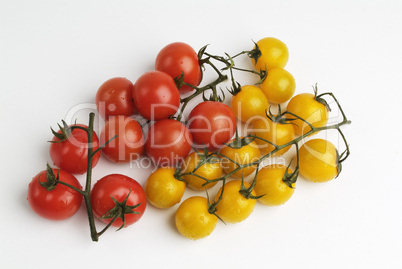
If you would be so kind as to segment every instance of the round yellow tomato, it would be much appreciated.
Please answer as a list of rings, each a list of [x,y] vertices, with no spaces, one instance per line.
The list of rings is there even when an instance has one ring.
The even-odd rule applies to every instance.
[[[209,209],[208,201],[206,198],[198,196],[194,196],[185,200],[179,207],[176,212],[175,216],[175,220],[176,226],[179,232],[186,237],[190,239],[195,240],[200,239],[206,237],[212,233],[216,226],[217,222],[217,217],[214,215],[209,213],[208,209]]]
[[[148,201],[154,206],[160,208],[168,208],[180,202],[185,190],[185,182],[179,180],[175,178],[175,174],[176,168],[168,167],[160,167],[149,176],[145,185],[145,191]]]
[[[326,182],[331,180],[338,175],[338,154],[337,150],[334,145],[330,142],[326,140],[322,139],[313,139],[306,142],[300,147],[299,154],[299,169],[300,175],[309,180],[315,182]]]
[[[268,100],[264,94],[261,89],[256,86],[250,85],[246,85],[241,87],[241,91],[232,96],[231,103],[231,108],[236,117],[240,120],[245,123],[258,117],[265,116],[267,110],[269,106]]]
[[[286,110],[300,117],[308,122],[315,127],[322,127],[326,125],[328,120],[328,116],[329,116],[327,107],[323,104],[319,102],[315,99],[315,95],[308,93],[303,93],[295,96],[290,100]],[[292,120],[296,135],[301,135],[306,133],[310,131],[311,129],[308,124],[300,119],[297,119],[293,121]],[[288,114],[287,118],[296,118],[293,116]]]
[[[288,123],[275,122],[267,117],[254,120],[251,133],[263,139],[271,142],[278,146],[286,144],[292,141],[295,137],[295,132],[294,128],[292,124]],[[262,153],[266,154],[270,152],[276,148],[273,145],[265,141],[256,138],[254,141],[258,144]],[[288,151],[291,146],[288,146],[276,152],[273,156],[278,156],[282,155]]]
[[[194,171],[194,170],[198,165],[202,158],[205,158],[203,152],[193,152],[188,155],[182,163],[181,169],[183,174],[192,172],[197,175],[204,177],[202,178],[192,175],[183,175],[183,179],[185,180],[189,187],[195,190],[203,190],[208,189],[214,186],[218,182],[212,182],[207,184],[203,186],[206,182],[203,178],[210,180],[213,180],[222,177],[222,167],[218,158],[219,157],[214,157],[210,160],[203,164]]]
[[[287,63],[289,56],[288,48],[285,43],[276,38],[271,37],[267,37],[260,40],[256,43],[259,48],[261,55],[258,60],[252,59],[252,63],[257,71],[268,69],[269,70],[276,67],[284,68]]]
[[[237,223],[242,221],[249,217],[253,211],[255,207],[256,203],[256,199],[248,198],[245,197],[239,192],[241,188],[241,180],[233,180],[226,183],[224,187],[222,198],[219,202],[216,207],[217,211],[217,215],[225,222],[230,223]],[[216,195],[215,202],[218,201],[222,191],[221,187]],[[251,186],[246,182],[244,182],[245,189]],[[256,196],[254,189],[251,193],[251,195]]]
[[[269,70],[267,76],[264,80],[259,86],[260,88],[267,98],[268,102],[274,104],[280,104],[288,101],[293,95],[295,91],[296,87],[295,80],[293,76],[289,72],[282,68],[274,68]]]
[[[254,190],[258,196],[265,195],[257,200],[262,203],[269,206],[276,206],[281,205],[288,201],[294,193],[294,189],[289,187],[283,180],[287,167],[282,165],[276,164],[266,166],[259,170],[257,175],[256,182]],[[291,174],[293,172],[288,168],[287,174]],[[293,188],[295,184],[293,182],[292,186]]]
[[[222,167],[226,174],[228,174],[232,172],[238,168],[238,164],[242,165],[251,163],[258,160],[261,156],[260,151],[257,144],[253,141],[248,144],[242,146],[239,148],[233,148],[228,146],[224,146],[220,151],[220,154],[224,155],[222,158]],[[256,165],[251,165],[241,169],[233,173],[233,176],[241,178],[243,174],[245,178],[256,170]],[[235,140],[233,140],[228,143],[230,144]],[[235,161],[236,163],[232,162],[231,160]],[[228,158],[223,157],[225,156]]]

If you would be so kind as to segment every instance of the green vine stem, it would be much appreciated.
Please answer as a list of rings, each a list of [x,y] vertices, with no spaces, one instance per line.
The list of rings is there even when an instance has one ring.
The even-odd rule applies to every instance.
[[[71,185],[61,181],[57,181],[57,184],[61,184],[66,186],[80,193],[83,197],[86,208],[90,230],[90,235],[92,240],[96,242],[99,240],[99,236],[103,234],[111,225],[117,219],[118,215],[116,215],[102,231],[98,233],[96,229],[95,220],[92,209],[92,205],[90,200],[90,196],[92,183],[92,170],[93,158],[100,150],[117,137],[117,135],[112,138],[104,144],[94,150],[93,145],[94,121],[95,117],[95,113],[89,113],[89,122],[88,127],[84,127],[76,125],[69,127],[67,132],[70,132],[75,129],[81,129],[87,133],[88,141],[88,153],[87,166],[86,181],[84,190],[78,189]],[[64,123],[64,129],[66,126]]]
[[[275,116],[271,113],[267,113],[267,117],[274,121],[292,123],[291,120],[299,119],[310,126],[310,131],[283,145],[278,145],[255,135],[248,135],[242,139],[253,141],[257,139],[261,140],[274,146],[274,150],[264,155],[260,159],[250,163],[244,164],[239,163],[218,152],[213,152],[209,155],[227,159],[232,163],[236,164],[237,168],[220,178],[209,180],[197,174],[193,171],[179,174],[178,176],[192,175],[205,180],[203,186],[214,182],[221,181],[223,183],[221,196],[223,193],[225,180],[238,171],[251,166],[257,166],[253,183],[247,190],[243,188],[240,192],[247,198],[251,198],[250,195],[254,187],[259,165],[266,159],[272,156],[277,152],[284,148],[295,145],[297,158],[295,171],[289,175],[287,168],[283,181],[292,188],[292,184],[296,182],[299,171],[299,167],[298,144],[305,138],[320,131],[334,129],[338,131],[342,138],[347,149],[338,156],[339,167],[338,170],[340,172],[342,162],[345,161],[350,154],[349,146],[343,133],[340,128],[351,123],[347,118],[342,108],[333,93],[323,93],[318,95],[317,84],[313,88],[316,101],[322,103],[330,110],[328,103],[323,97],[327,95],[333,98],[342,114],[343,120],[336,124],[320,127],[315,127],[307,121],[299,116],[287,111],[282,113],[279,105],[279,115]],[[243,51],[231,57],[229,54],[225,53],[226,57],[218,56],[206,52],[207,45],[198,51],[199,62],[202,67],[206,64],[210,66],[218,75],[217,79],[203,87],[197,87],[181,82],[182,83],[195,89],[195,92],[186,98],[181,99],[181,107],[177,119],[180,120],[185,109],[189,102],[198,95],[204,94],[206,90],[212,90],[211,99],[220,101],[217,94],[216,86],[229,78],[221,72],[229,70],[232,87],[228,92],[235,96],[241,89],[241,85],[235,80],[233,72],[235,70],[259,75],[260,79],[255,85],[261,84],[268,74],[267,70],[262,70],[258,71],[235,67],[234,58],[238,57],[245,54],[250,58],[257,60],[261,53],[256,43],[255,48],[250,51]],[[215,202],[210,205],[210,213],[216,213],[216,206],[221,199],[221,197]],[[212,63],[211,59],[222,63],[226,66],[220,70]],[[231,146],[236,147],[239,141],[238,134],[236,134],[235,144]],[[177,80],[183,82],[183,76]],[[286,115],[289,115],[295,118],[287,118]]]
[[[255,84],[259,84],[267,77],[267,71],[265,70],[258,72],[254,70],[250,70],[236,67],[233,60],[234,58],[243,54],[250,53],[245,51],[241,53],[237,54],[233,57],[226,53],[227,58],[220,56],[209,54],[206,50],[207,46],[205,46],[199,50],[198,54],[200,66],[202,72],[202,76],[206,65],[210,66],[214,70],[218,76],[215,80],[202,87],[198,87],[184,82],[184,73],[179,77],[175,79],[179,86],[184,85],[189,86],[195,90],[195,92],[188,96],[180,100],[181,106],[179,110],[178,114],[175,118],[179,121],[181,120],[185,109],[190,101],[196,97],[202,94],[203,96],[207,90],[212,90],[213,94],[210,96],[209,100],[224,102],[224,92],[222,98],[217,95],[216,86],[221,83],[228,79],[228,75],[222,73],[222,71],[229,70],[231,78],[233,90],[233,95],[240,90],[240,84],[236,83],[235,78],[234,80],[233,70],[248,72],[258,75],[261,79]],[[224,64],[225,66],[224,68],[220,69],[211,61],[211,59],[215,60]],[[205,96],[203,100],[206,100]]]
[[[332,93],[324,93],[319,96],[330,95],[336,103],[343,117],[342,121],[336,124],[320,127],[315,127],[304,119],[290,112],[286,111],[282,115],[288,114],[301,120],[310,126],[311,130],[289,142],[281,145],[277,145],[267,140],[254,135],[245,136],[254,139],[258,139],[275,146],[274,150],[264,155],[256,161],[245,164],[241,164],[218,152],[210,153],[213,155],[223,158],[225,158],[237,165],[237,168],[225,175],[219,178],[210,180],[199,175],[193,172],[188,172],[181,175],[192,175],[200,178],[205,181],[204,186],[211,183],[219,181],[225,182],[227,178],[228,178],[235,173],[240,170],[250,166],[257,166],[253,183],[247,190],[247,192],[243,191],[240,192],[247,198],[250,198],[249,195],[254,187],[258,170],[258,166],[266,159],[272,156],[277,152],[284,148],[294,145],[296,146],[296,167],[294,172],[289,175],[289,174],[283,179],[285,183],[291,186],[297,179],[299,167],[298,144],[305,138],[313,134],[321,131],[334,129],[339,132],[347,149],[340,155],[339,162],[341,163],[346,160],[350,153],[349,146],[346,138],[340,128],[345,125],[351,124],[351,121],[347,119],[346,115],[338,101]],[[213,209],[211,211],[216,208],[217,203],[219,203],[219,198],[218,201],[212,204]]]
[[[231,175],[242,169],[252,166],[256,166],[255,176],[249,188],[245,188],[243,184],[240,192],[244,197],[252,199],[260,198],[252,196],[251,193],[255,185],[260,164],[266,159],[272,156],[277,152],[284,148],[295,145],[297,158],[295,171],[291,174],[285,173],[283,180],[289,187],[297,180],[299,167],[298,144],[305,138],[320,131],[333,129],[338,131],[341,136],[347,149],[339,155],[338,160],[340,164],[347,159],[350,154],[349,146],[345,137],[340,128],[351,123],[347,118],[342,108],[333,93],[327,93],[317,94],[317,85],[314,89],[316,99],[325,104],[328,104],[323,97],[328,96],[332,97],[336,103],[343,117],[342,121],[336,124],[320,127],[315,127],[304,119],[288,111],[281,113],[279,118],[287,114],[306,123],[311,129],[306,133],[285,144],[279,145],[255,135],[250,134],[235,143],[235,147],[241,144],[258,139],[274,146],[272,151],[262,156],[258,160],[245,164],[241,164],[218,152],[207,153],[209,151],[204,151],[204,159],[215,158],[225,158],[237,165],[236,169],[218,178],[210,180],[195,173],[196,168],[193,172],[182,173],[178,170],[176,177],[181,178],[186,175],[190,175],[198,177],[205,181],[204,186],[210,183],[222,181],[222,190],[220,196],[215,202],[210,203],[208,192],[206,193],[208,198],[209,207],[208,212],[221,218],[216,214],[218,204],[222,199],[223,194],[226,181]],[[247,54],[249,58],[257,57],[259,51],[258,46],[251,51],[244,51],[239,53],[232,57],[225,53],[226,57],[212,55],[206,52],[206,45],[198,53],[199,61],[203,75],[204,64],[210,66],[217,74],[217,78],[213,81],[204,86],[200,87],[194,86],[184,82],[184,75],[177,78],[175,82],[179,85],[186,85],[191,87],[195,90],[192,94],[180,100],[181,106],[175,118],[180,121],[186,108],[190,101],[202,94],[205,100],[206,99],[204,95],[207,90],[212,90],[211,99],[222,102],[224,98],[218,96],[216,86],[227,80],[228,76],[222,72],[229,69],[233,89],[230,91],[233,95],[240,91],[241,85],[234,79],[233,70],[252,73],[260,76],[260,80],[257,84],[262,82],[265,78],[267,74],[266,69],[259,72],[236,67],[233,59],[241,55]],[[93,149],[93,129],[95,114],[90,112],[88,128],[74,125],[67,131],[66,135],[75,128],[84,130],[87,134],[88,138],[88,163],[85,188],[84,190],[80,190],[66,183],[59,181],[57,182],[73,189],[83,195],[86,207],[90,229],[90,234],[93,241],[98,241],[100,236],[109,228],[119,215],[114,215],[109,223],[99,232],[97,232],[90,199],[93,157],[107,144],[118,136],[114,137],[96,150]],[[220,69],[210,60],[214,60],[225,64],[224,68]],[[236,133],[237,141],[239,139]],[[241,181],[244,182],[244,176]],[[145,122],[144,126],[149,122]]]
[[[224,74],[211,62],[210,57],[203,59],[202,58],[205,53],[205,51],[206,47],[204,47],[198,52],[199,61],[201,64],[201,69],[203,74],[203,69],[205,64],[211,66],[213,70],[217,73],[218,77],[213,81],[202,87],[200,87],[194,86],[185,82],[182,82],[182,84],[190,87],[196,90],[195,91],[195,92],[188,96],[180,100],[181,106],[179,110],[178,116],[175,118],[179,121],[181,120],[185,109],[190,101],[194,99],[196,97],[200,95],[205,93],[205,91],[210,90],[212,90],[215,94],[216,96],[216,85],[220,84],[228,79],[228,76]],[[183,75],[182,73],[182,77],[177,79],[178,80],[183,80],[184,73]]]

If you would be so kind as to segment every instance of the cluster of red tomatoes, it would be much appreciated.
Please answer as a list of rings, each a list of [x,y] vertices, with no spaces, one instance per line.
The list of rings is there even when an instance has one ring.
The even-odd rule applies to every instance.
[[[222,181],[222,186],[212,200],[199,196],[190,197],[178,207],[175,218],[177,229],[187,238],[198,239],[207,236],[214,230],[218,218],[225,222],[236,223],[246,219],[253,211],[257,200],[267,205],[281,205],[292,196],[298,172],[308,179],[315,181],[327,181],[338,175],[340,164],[338,152],[328,140],[310,140],[297,151],[297,165],[293,172],[289,166],[275,165],[259,167],[265,158],[282,155],[303,138],[325,128],[328,118],[328,107],[322,98],[316,94],[301,94],[292,98],[295,91],[295,79],[284,68],[288,60],[288,49],[284,43],[274,38],[264,38],[256,43],[254,49],[248,52],[257,73],[262,76],[259,85],[243,85],[233,83],[231,105],[224,104],[216,95],[216,86],[228,77],[217,71],[220,79],[202,88],[203,65],[209,64],[217,70],[210,60],[217,60],[226,63],[224,70],[230,70],[233,82],[234,59],[213,56],[205,52],[205,47],[197,54],[188,44],[176,42],[163,48],[156,57],[155,69],[140,76],[134,84],[126,78],[111,78],[101,85],[96,94],[96,103],[99,114],[106,122],[98,137],[94,131],[91,121],[88,126],[78,124],[68,125],[64,122],[57,132],[53,131],[54,136],[50,148],[50,156],[56,168],[49,167],[33,178],[28,191],[28,201],[34,211],[45,218],[61,220],[70,217],[79,209],[84,198],[89,216],[93,215],[108,224],[119,227],[128,226],[141,218],[148,202],[158,208],[169,208],[181,201],[186,185],[195,190],[207,190]],[[90,179],[91,169],[98,163],[101,153],[113,162],[133,162],[145,154],[154,162],[156,169],[148,178],[144,188],[132,178],[125,175],[115,174],[107,175],[96,182],[92,188]],[[186,119],[182,121],[184,109],[190,100],[210,89],[215,93],[210,101],[205,99],[193,108]],[[286,112],[275,115],[269,110],[270,105],[282,104],[290,100]],[[240,137],[237,132],[237,119],[250,128],[246,136]],[[72,174],[89,174],[84,190]],[[131,116],[139,114],[145,121],[142,125]],[[249,183],[243,179],[254,173],[254,179]],[[317,157],[312,151],[325,152]],[[150,127],[145,134],[145,125]]]

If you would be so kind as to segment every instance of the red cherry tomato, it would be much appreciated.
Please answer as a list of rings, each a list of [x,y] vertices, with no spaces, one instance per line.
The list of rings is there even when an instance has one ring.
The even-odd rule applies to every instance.
[[[132,206],[139,205],[131,210],[138,213],[133,213],[124,214],[125,222],[125,227],[138,221],[143,215],[146,208],[146,197],[145,192],[140,184],[133,179],[127,176],[119,174],[111,174],[102,178],[96,182],[91,192],[91,201],[92,207],[95,217],[99,218],[105,215],[109,211],[114,208],[116,204],[113,200],[112,196],[117,202],[122,203],[127,197],[126,206]],[[120,216],[113,222],[112,226],[120,227],[124,224]],[[105,219],[100,219],[105,223],[109,223],[113,218],[107,218]]]
[[[100,139],[102,146],[116,135],[118,136],[102,148],[102,152],[106,155],[106,157],[112,161],[117,162],[127,162],[132,161],[138,159],[144,150],[144,138],[141,126],[137,121],[129,117],[123,116],[111,116],[105,124],[100,135]]]
[[[32,210],[40,216],[52,220],[63,220],[71,217],[78,211],[82,204],[82,195],[69,187],[58,183],[53,190],[48,191],[45,187],[41,186],[38,180],[41,182],[46,182],[47,176],[52,176],[45,170],[37,174],[32,180],[29,185],[27,199]],[[58,176],[59,180],[69,184],[80,190],[83,190],[77,179],[71,174],[59,169],[52,169],[53,176]]]
[[[159,71],[150,71],[139,77],[134,86],[132,94],[135,106],[139,113],[145,118],[149,120],[158,120],[165,119],[177,112],[180,104],[180,94],[173,79],[166,73]]]
[[[106,119],[110,116],[117,115],[121,115],[130,116],[136,113],[133,100],[132,99],[133,83],[127,79],[120,77],[115,77],[117,78],[112,78],[103,83],[98,90],[96,96],[96,103],[97,109],[99,113],[102,118]]]
[[[201,69],[199,63],[197,54],[192,47],[185,43],[180,42],[176,42],[168,45],[163,48],[158,54],[156,58],[155,65],[155,69],[161,71],[168,73],[173,79],[180,77],[184,72],[184,82],[185,82],[194,86],[198,86],[200,84],[202,76]],[[180,92],[186,92],[194,89],[186,85],[184,85],[180,88]]]
[[[145,148],[147,154],[155,164],[162,167],[167,166],[176,167],[188,154],[192,148],[192,137],[190,132],[186,126],[177,120],[169,119],[165,119],[154,123],[150,128],[148,132]]]
[[[231,139],[235,133],[236,129],[236,118],[229,106],[220,102],[214,101],[206,101],[199,104],[191,111],[188,119],[190,132],[191,132],[195,145],[200,146],[205,145],[207,148],[212,150],[218,148]]]
[[[82,174],[87,171],[88,145],[88,138],[87,134],[84,130],[80,129],[73,129],[71,133],[66,140],[61,140],[55,136],[53,137],[49,152],[54,165],[67,172],[74,174]],[[98,137],[94,131],[93,134],[93,150],[96,150],[99,146],[99,141]],[[100,152],[99,152],[93,156],[92,163],[92,167],[95,167],[100,157]],[[88,128],[87,126],[80,124],[75,125],[71,125],[68,127],[78,126]],[[60,129],[57,133],[61,134]]]

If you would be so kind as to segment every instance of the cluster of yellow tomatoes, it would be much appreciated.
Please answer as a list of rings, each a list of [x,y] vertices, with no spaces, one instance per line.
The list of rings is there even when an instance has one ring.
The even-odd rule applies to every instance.
[[[298,174],[314,182],[327,182],[338,176],[340,169],[340,159],[337,148],[328,140],[320,139],[311,139],[299,146],[299,142],[303,142],[302,138],[309,136],[323,129],[328,124],[329,108],[324,99],[315,93],[304,93],[294,96],[296,86],[294,77],[284,68],[287,63],[289,55],[287,46],[280,40],[270,37],[259,40],[249,55],[256,72],[267,72],[259,85],[245,85],[233,90],[230,106],[234,114],[247,127],[247,135],[243,137],[237,136],[217,151],[200,150],[190,153],[184,160],[179,168],[171,167],[160,167],[149,176],[145,185],[145,191],[149,202],[154,206],[160,208],[169,208],[181,202],[186,186],[201,192],[199,196],[190,197],[181,203],[175,214],[175,220],[178,231],[186,237],[194,240],[206,237],[212,233],[219,219],[226,223],[238,223],[249,217],[258,201],[268,206],[282,205],[292,197]],[[288,166],[277,164],[262,166],[262,160],[269,157],[284,155],[294,145],[297,149],[295,158],[297,165],[292,169]],[[215,186],[219,181],[222,185],[213,199],[203,195],[206,190]],[[287,107],[283,113],[280,108],[277,114],[270,113],[270,105],[279,107],[287,102]],[[247,183],[244,178],[254,173],[253,179]]]

